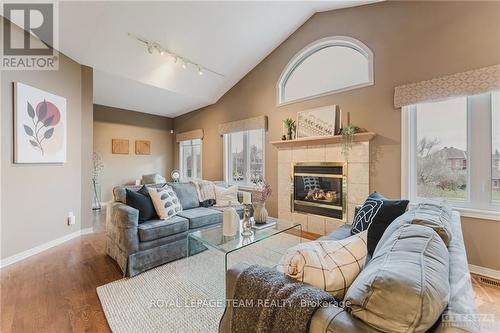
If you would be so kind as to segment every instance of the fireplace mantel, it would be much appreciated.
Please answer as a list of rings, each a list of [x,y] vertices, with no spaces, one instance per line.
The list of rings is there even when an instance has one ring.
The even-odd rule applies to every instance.
[[[342,135],[336,135],[334,136],[325,136],[311,137],[301,138],[290,140],[273,141],[270,143],[278,148],[284,148],[304,146],[312,145],[333,144],[337,144],[342,142]],[[353,142],[357,142],[370,141],[377,135],[372,132],[361,132],[353,135]]]

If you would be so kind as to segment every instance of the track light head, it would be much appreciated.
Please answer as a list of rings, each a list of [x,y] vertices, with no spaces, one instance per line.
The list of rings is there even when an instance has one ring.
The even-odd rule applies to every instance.
[[[165,53],[166,52],[162,49],[160,49],[160,54],[162,57]]]
[[[201,67],[198,67],[198,73],[200,76],[204,74],[204,73]]]
[[[185,63],[183,60],[182,67],[184,69],[188,68],[187,67],[186,61]]]
[[[150,43],[148,43],[147,46],[148,53],[153,54],[154,48],[152,44]]]

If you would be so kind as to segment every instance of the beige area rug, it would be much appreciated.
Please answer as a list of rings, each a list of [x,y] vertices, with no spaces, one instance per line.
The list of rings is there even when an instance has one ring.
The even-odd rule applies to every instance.
[[[224,257],[222,253],[214,250],[208,250],[191,257],[172,262],[148,271],[132,278],[125,278],[97,288],[97,292],[110,327],[114,333],[128,332],[181,332],[185,333],[204,332],[217,332],[219,321],[224,311],[225,288]],[[280,234],[232,253],[228,258],[228,268],[239,262],[265,265],[271,267],[276,265],[283,254],[287,249],[299,243],[300,239],[292,235]]]

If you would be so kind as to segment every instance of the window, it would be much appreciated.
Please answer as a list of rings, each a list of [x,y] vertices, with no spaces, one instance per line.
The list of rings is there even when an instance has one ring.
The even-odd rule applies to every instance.
[[[491,173],[492,181],[492,200],[494,204],[500,204],[500,91],[496,91],[492,93],[491,109],[492,131],[492,169]]]
[[[254,184],[264,179],[264,147],[265,133],[263,129],[252,130],[230,133],[224,135],[224,150],[225,178],[227,182],[234,184]]]
[[[328,37],[312,43],[298,53],[285,68],[278,81],[278,104],[285,104],[335,92],[343,91],[373,84],[373,55],[370,49],[358,40],[347,37]]]
[[[181,175],[183,179],[202,179],[201,168],[201,151],[202,139],[195,139],[193,140],[181,141],[179,150],[180,156],[179,158],[180,162]]]
[[[413,201],[418,201],[422,198],[445,198],[454,206],[460,208],[465,212],[482,212],[497,217],[500,210],[500,189],[497,185],[500,181],[499,175],[500,165],[500,120],[499,101],[500,91],[472,96],[451,98],[437,102],[424,103],[403,107],[403,128],[402,147],[403,151],[402,186],[402,193]]]

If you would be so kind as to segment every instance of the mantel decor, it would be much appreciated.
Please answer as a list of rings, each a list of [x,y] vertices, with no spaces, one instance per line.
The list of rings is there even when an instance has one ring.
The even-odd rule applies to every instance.
[[[285,140],[273,141],[270,143],[278,148],[285,148],[305,146],[312,145],[338,144],[342,144],[342,135],[336,135],[332,136],[327,136],[311,137],[301,138],[290,140]],[[363,132],[361,133],[357,133],[352,135],[352,142],[357,142],[370,141],[377,135],[372,132]]]

